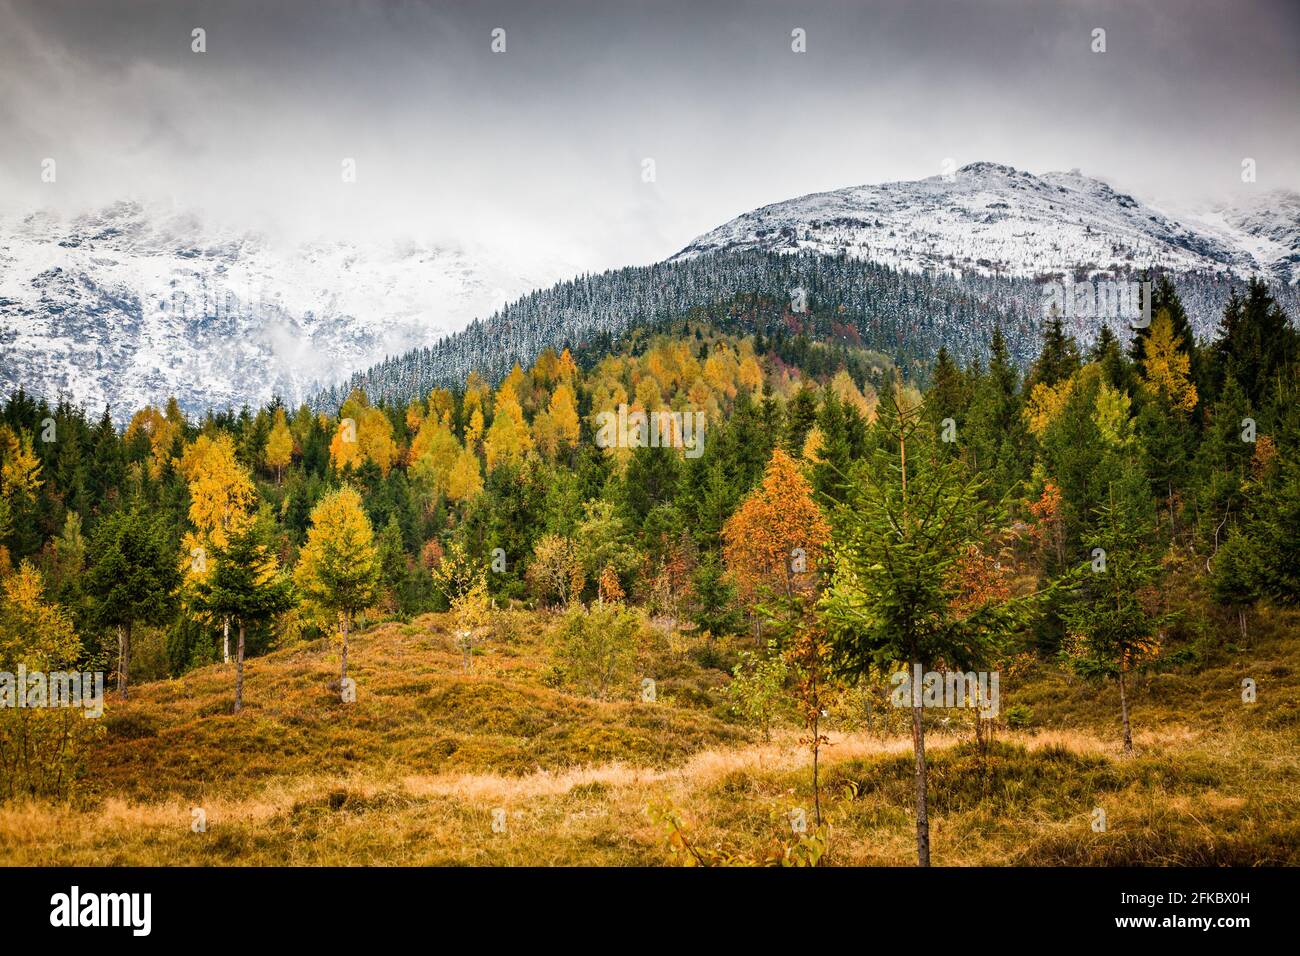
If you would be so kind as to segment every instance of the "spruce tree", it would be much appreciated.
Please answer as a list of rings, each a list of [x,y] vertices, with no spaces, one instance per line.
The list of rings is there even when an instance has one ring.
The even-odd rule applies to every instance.
[[[1133,748],[1127,694],[1130,675],[1149,664],[1159,649],[1159,632],[1164,619],[1151,608],[1159,567],[1148,540],[1150,501],[1140,483],[1140,476],[1132,468],[1122,481],[1110,483],[1106,499],[1096,510],[1096,523],[1084,539],[1090,555],[1073,575],[1071,595],[1062,613],[1073,640],[1067,658],[1078,672],[1090,678],[1117,679],[1119,689],[1124,752],[1131,755]]]
[[[1045,329],[1043,346],[1025,384],[1025,394],[1031,394],[1036,385],[1053,386],[1074,374],[1080,368],[1080,356],[1077,344],[1073,337],[1065,332],[1061,316],[1054,314]]]
[[[1260,594],[1260,580],[1259,551],[1256,542],[1247,534],[1238,531],[1231,534],[1213,557],[1211,563],[1210,593],[1214,603],[1234,611],[1243,641],[1248,637],[1247,622],[1248,611],[1256,602]]]
[[[237,626],[236,673],[234,712],[239,713],[242,708],[246,635],[248,629],[265,623],[293,606],[294,598],[290,581],[268,546],[268,530],[260,520],[231,536],[226,546],[214,545],[209,556],[211,570],[196,585],[196,607],[216,620],[227,619]]]
[[[95,619],[102,626],[115,628],[118,636],[117,688],[124,700],[128,695],[133,628],[141,624],[162,625],[170,619],[176,608],[176,592],[180,585],[179,557],[164,522],[135,509],[115,513],[101,522],[92,540],[90,569],[87,575],[86,587],[92,598]]]
[[[1023,603],[996,599],[961,612],[957,608],[962,591],[958,567],[970,548],[982,546],[1001,516],[998,508],[988,503],[977,475],[963,461],[938,454],[919,407],[900,406],[896,391],[883,397],[879,425],[886,436],[871,458],[855,467],[849,501],[832,509],[833,577],[818,606],[832,643],[831,664],[838,673],[854,681],[902,664],[913,675],[940,663],[963,672],[987,663],[999,636],[1023,624]],[[928,783],[924,723],[918,687],[912,705],[918,863],[929,866]]]
[[[1258,516],[1254,524],[1254,533],[1258,535],[1259,564],[1263,591],[1276,603],[1289,607],[1300,606],[1300,465],[1293,460],[1282,464],[1279,479],[1274,486],[1265,491],[1256,508]]]
[[[1263,407],[1283,370],[1295,363],[1300,354],[1300,336],[1272,295],[1266,283],[1252,277],[1244,297],[1233,292],[1221,319],[1218,338],[1211,347],[1212,380],[1216,388],[1229,378],[1235,379],[1244,392],[1248,403],[1257,410]]]

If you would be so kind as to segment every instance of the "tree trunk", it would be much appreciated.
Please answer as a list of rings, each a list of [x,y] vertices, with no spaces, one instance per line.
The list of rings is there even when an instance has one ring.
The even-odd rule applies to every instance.
[[[343,683],[347,677],[347,671],[349,618],[345,612],[342,616],[341,624],[342,628],[343,643],[341,659],[341,667],[340,690],[342,693]]]
[[[1247,639],[1247,612],[1245,606],[1238,609],[1240,629],[1243,641]]]
[[[117,684],[118,693],[123,699],[127,699],[128,687],[129,645],[129,631],[125,626],[118,625],[119,649]]]
[[[819,751],[820,747],[819,726],[820,702],[816,701],[814,708],[814,713],[812,725],[813,747],[813,786],[815,809],[815,818],[817,827],[822,826],[822,817],[820,803],[819,772]]]
[[[1122,663],[1119,675],[1119,681],[1123,728],[1123,745],[1124,753],[1131,756],[1133,749],[1126,696],[1125,669]]]
[[[229,645],[229,617],[223,618],[223,664],[228,664],[230,660]]]
[[[1175,510],[1171,481],[1167,486],[1168,492],[1167,500],[1170,516],[1171,537],[1176,538],[1177,534],[1175,519]]]
[[[242,707],[242,697],[244,673],[245,633],[245,626],[242,619],[239,626],[236,661],[236,680],[234,712],[239,713]]]
[[[927,868],[930,864],[929,829],[927,807],[927,768],[924,745],[924,734],[922,706],[919,700],[919,689],[913,686],[913,697],[912,716],[915,763],[916,822],[918,865]],[[912,666],[913,675],[921,673],[919,663]]]

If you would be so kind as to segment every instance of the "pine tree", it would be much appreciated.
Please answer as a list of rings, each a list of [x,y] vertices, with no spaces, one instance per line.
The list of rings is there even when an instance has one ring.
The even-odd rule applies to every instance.
[[[377,557],[379,565],[379,582],[385,593],[387,602],[396,613],[402,614],[405,610],[404,592],[408,572],[407,555],[403,545],[402,531],[396,514],[392,514],[377,539]]]
[[[88,491],[95,500],[107,502],[118,496],[125,476],[125,467],[122,456],[120,442],[107,405],[104,413],[92,434],[93,466],[88,470],[89,482]]]
[[[1233,293],[1221,319],[1218,338],[1211,347],[1212,379],[1217,387],[1229,378],[1235,379],[1244,392],[1249,406],[1258,409],[1263,408],[1280,372],[1295,363],[1300,356],[1300,336],[1272,295],[1267,284],[1258,278],[1252,278],[1244,297]]]
[[[264,623],[294,606],[294,600],[290,581],[267,544],[268,529],[255,522],[232,536],[226,545],[214,547],[210,557],[210,571],[196,586],[196,608],[216,619],[228,620],[238,626],[234,712],[239,714],[243,701],[244,665],[247,629]]]
[[[1215,603],[1235,611],[1242,639],[1247,639],[1247,618],[1249,609],[1255,604],[1260,595],[1260,576],[1259,555],[1256,544],[1247,534],[1236,532],[1229,535],[1212,559],[1211,564],[1212,572],[1210,584],[1211,595]]]
[[[1258,518],[1254,524],[1255,532],[1259,538],[1259,564],[1261,571],[1263,590],[1271,599],[1284,606],[1293,607],[1300,605],[1300,465],[1293,460],[1283,464],[1281,473],[1275,486],[1266,490],[1257,506]]]
[[[707,633],[711,638],[732,633],[742,626],[741,617],[735,605],[735,589],[725,577],[723,567],[716,554],[708,552],[697,565],[693,583],[693,589],[696,601],[693,619],[701,631]]]
[[[1141,364],[1147,359],[1146,343],[1157,315],[1164,311],[1168,318],[1175,347],[1191,356],[1196,346],[1195,337],[1188,317],[1177,292],[1170,278],[1163,274],[1153,283],[1150,312],[1153,319],[1152,325],[1135,328],[1128,352],[1134,363]]]
[[[833,391],[828,389],[824,396],[822,407],[812,434],[818,435],[817,456],[812,468],[813,485],[818,495],[825,499],[843,501],[847,491],[848,474],[855,451],[849,414],[844,405]]]
[[[960,446],[970,451],[969,462],[988,479],[987,493],[992,501],[1006,494],[1029,470],[1030,439],[1022,413],[1023,404],[1019,387],[1019,375],[999,326],[995,326],[992,333],[988,369],[973,380],[971,403],[965,426],[958,434]]]
[[[1149,665],[1159,651],[1159,631],[1164,619],[1152,609],[1152,590],[1160,568],[1146,541],[1149,503],[1132,472],[1122,482],[1110,484],[1106,500],[1096,509],[1097,523],[1084,540],[1092,555],[1075,574],[1072,595],[1063,612],[1073,642],[1067,652],[1070,662],[1083,676],[1118,679],[1125,753],[1132,754],[1133,748],[1127,696],[1129,675]]]
[[[1060,315],[1053,315],[1045,331],[1042,349],[1025,383],[1025,393],[1030,394],[1040,384],[1050,387],[1070,378],[1080,368],[1080,355],[1074,338],[1066,333]]]
[[[968,401],[964,377],[949,355],[946,346],[941,346],[935,361],[931,376],[932,385],[926,395],[926,408],[932,424],[937,430],[944,419],[951,418],[960,426],[963,422]]]
[[[119,641],[117,679],[119,693],[125,699],[128,695],[132,631],[139,624],[161,625],[169,620],[176,607],[176,593],[181,583],[178,561],[166,529],[160,520],[148,517],[138,510],[114,513],[98,525],[91,547],[91,565],[86,580],[87,591],[92,595],[95,618],[100,625],[117,629]]]
[[[880,423],[888,440],[854,470],[850,500],[832,511],[834,569],[830,586],[820,601],[820,612],[832,645],[831,664],[840,675],[856,680],[902,663],[914,675],[941,661],[961,672],[984,664],[994,649],[996,636],[1023,624],[1019,602],[992,600],[977,607],[962,607],[963,589],[958,571],[971,546],[982,546],[1000,514],[984,500],[978,478],[964,462],[935,453],[933,437],[925,434],[921,407],[901,401],[896,390],[882,398]],[[920,688],[914,688],[912,721],[915,768],[917,851],[920,866],[930,865],[927,765]]]
[[[785,445],[790,454],[796,455],[801,451],[808,432],[816,422],[817,412],[817,400],[815,391],[804,385],[789,402],[786,414],[786,438]]]

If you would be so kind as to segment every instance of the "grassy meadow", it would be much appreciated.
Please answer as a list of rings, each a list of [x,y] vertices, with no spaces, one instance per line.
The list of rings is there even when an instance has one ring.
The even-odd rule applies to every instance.
[[[775,726],[770,738],[736,720],[725,690],[742,638],[706,644],[672,631],[648,631],[639,644],[638,671],[657,675],[656,701],[643,702],[634,681],[621,699],[602,701],[572,694],[555,675],[549,650],[557,615],[517,610],[475,654],[468,674],[444,613],[375,626],[353,635],[349,661],[358,699],[347,705],[338,697],[338,650],[327,641],[302,642],[247,661],[243,713],[232,715],[233,665],[209,665],[175,679],[139,683],[126,703],[111,697],[74,796],[60,801],[12,801],[0,807],[2,859],[12,865],[662,865],[676,863],[664,828],[647,808],[675,810],[691,845],[749,858],[793,843],[790,813],[801,807],[814,828],[810,753],[793,721]],[[933,857],[937,865],[1248,865],[1300,863],[1300,649],[1294,638],[1297,616],[1268,611],[1247,643],[1223,645],[1195,666],[1160,668],[1138,681],[1130,696],[1136,754],[1122,756],[1117,691],[1038,662],[1003,679],[1002,716],[1014,707],[1016,729],[1001,721],[987,750],[976,747],[969,711],[927,711]],[[915,861],[911,737],[882,689],[858,689],[831,707],[821,761],[821,805],[828,836],[823,865],[912,865]],[[1258,702],[1242,703],[1240,682],[1249,676],[1258,686]],[[1105,812],[1105,830],[1094,827],[1098,807]]]

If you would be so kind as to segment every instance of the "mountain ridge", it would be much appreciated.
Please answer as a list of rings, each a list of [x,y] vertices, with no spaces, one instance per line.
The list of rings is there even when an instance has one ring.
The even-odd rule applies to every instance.
[[[677,260],[721,249],[752,248],[851,255],[908,270],[1001,275],[1029,278],[1056,274],[1114,272],[1154,266],[1177,272],[1264,273],[1289,285],[1299,281],[1300,195],[1281,190],[1270,193],[1294,199],[1290,224],[1228,217],[1238,230],[1201,231],[1077,170],[1037,175],[999,163],[975,162],[944,175],[919,180],[852,186],[788,199],[747,212],[695,238],[669,260]],[[1288,246],[1269,259],[1239,240],[1252,231],[1271,231],[1275,242]]]
[[[174,394],[188,411],[261,403],[277,394],[292,402],[320,394],[405,355],[438,353],[441,379],[473,367],[496,374],[503,359],[527,361],[543,348],[666,318],[667,310],[707,306],[745,292],[788,294],[777,282],[831,279],[820,291],[870,311],[892,302],[895,314],[857,315],[864,328],[887,329],[907,311],[911,323],[932,321],[916,309],[933,308],[936,335],[965,335],[949,328],[958,292],[937,282],[958,282],[1023,336],[1022,355],[1034,346],[1035,283],[1053,276],[1134,275],[1152,266],[1205,287],[1189,306],[1199,333],[1207,332],[1226,293],[1215,287],[1260,273],[1293,297],[1300,281],[1300,194],[1275,190],[1238,205],[1217,205],[1199,216],[1166,214],[1099,179],[1073,171],[1037,175],[999,163],[977,162],[929,179],[847,187],[789,199],[744,213],[703,234],[656,266],[572,275],[542,250],[524,267],[493,251],[405,242],[369,243],[318,241],[276,246],[260,233],[212,229],[191,213],[160,212],[126,200],[66,221],[40,211],[0,225],[0,386],[112,408],[117,416]],[[871,295],[838,266],[780,268],[760,257],[794,254],[877,266],[915,277],[912,291]],[[668,294],[631,284],[665,282],[670,274],[686,283]],[[700,270],[672,271],[695,260],[705,263]],[[1085,326],[1073,330],[1085,340],[1096,330]]]

